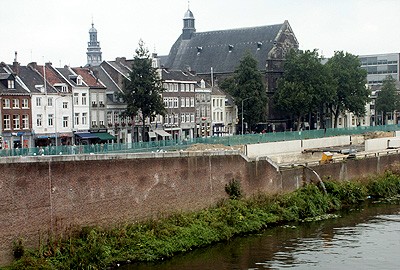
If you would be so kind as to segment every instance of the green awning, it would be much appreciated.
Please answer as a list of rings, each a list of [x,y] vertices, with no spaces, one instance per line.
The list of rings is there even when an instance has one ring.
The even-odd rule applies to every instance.
[[[97,133],[94,133],[99,139],[104,141],[115,140],[116,138],[116,137],[106,132],[101,132]]]

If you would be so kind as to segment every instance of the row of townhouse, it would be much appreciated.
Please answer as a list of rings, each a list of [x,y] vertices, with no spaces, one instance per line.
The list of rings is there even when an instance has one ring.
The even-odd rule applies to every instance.
[[[43,65],[32,63],[22,67],[16,59],[11,66],[1,62],[0,75],[0,97],[1,101],[0,114],[1,118],[0,135],[2,148],[23,148],[80,144],[107,143],[113,142],[128,143],[142,141],[169,139],[185,140],[198,137],[232,135],[235,131],[237,116],[236,108],[228,97],[216,87],[210,85],[200,78],[188,72],[159,69],[159,73],[163,80],[165,90],[162,94],[166,110],[166,116],[158,116],[153,119],[142,119],[140,115],[123,117],[122,113],[127,107],[118,96],[118,92],[123,91],[123,81],[129,78],[131,61],[124,58],[118,58],[114,61],[103,61],[100,65],[92,67],[54,67],[50,62]],[[144,120],[146,128],[146,137],[142,138],[142,126]]]

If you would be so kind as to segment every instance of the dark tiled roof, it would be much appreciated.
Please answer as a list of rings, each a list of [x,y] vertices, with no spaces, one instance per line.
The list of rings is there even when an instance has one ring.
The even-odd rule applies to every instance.
[[[268,54],[271,50],[284,24],[278,24],[274,25],[236,29],[204,32],[195,32],[190,40],[182,40],[181,35],[177,40],[171,49],[165,67],[176,70],[185,70],[189,69],[200,74],[206,74],[211,73],[210,70],[213,66],[213,72],[218,73],[228,73],[233,72],[246,52],[247,50],[259,61],[259,70],[265,70],[265,65],[268,58]]]
[[[35,87],[35,86],[44,84],[44,80],[40,73],[35,70],[29,66],[20,66],[19,69],[19,76],[24,83],[30,90],[33,93],[40,93],[40,90]],[[48,83],[46,83],[46,88],[48,93],[55,93],[57,92],[55,88],[53,87]]]
[[[77,81],[72,80],[71,77],[76,77],[77,75],[71,72],[71,70],[67,67],[63,67],[65,68],[55,68],[70,84],[74,86],[78,86],[76,82]]]
[[[181,81],[190,81],[199,82],[202,80],[199,77],[188,72],[183,72],[179,70],[168,70],[162,69],[162,79],[172,81],[170,80]]]
[[[29,90],[24,86],[22,81],[17,77],[11,74],[12,70],[6,64],[2,64],[4,65],[0,68],[0,78],[5,78],[1,80],[6,80],[11,78],[14,79],[15,77],[15,85],[14,83],[15,88],[11,89],[7,88],[7,86],[0,82],[0,94],[3,95],[19,95],[24,94],[29,95]]]
[[[114,81],[104,69],[102,66],[97,66],[95,67],[91,67],[91,69],[95,75],[107,88],[107,92],[110,93],[119,92],[120,90],[117,85]]]

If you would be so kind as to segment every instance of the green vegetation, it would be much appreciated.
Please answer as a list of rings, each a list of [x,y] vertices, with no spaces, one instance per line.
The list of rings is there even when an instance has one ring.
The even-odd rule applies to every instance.
[[[132,121],[134,120],[134,116],[139,115],[143,124],[142,129],[142,138],[145,138],[145,131],[146,119],[150,117],[155,117],[156,114],[164,115],[165,109],[161,94],[165,90],[162,86],[163,81],[158,74],[157,69],[152,66],[152,61],[148,49],[144,47],[144,43],[141,39],[139,42],[139,47],[135,50],[136,54],[134,57],[129,75],[129,78],[124,80],[123,91],[117,94],[126,104],[126,108],[123,114],[126,117],[131,117]]]
[[[242,106],[244,110],[240,110],[240,124],[243,120],[248,123],[250,129],[254,128],[255,124],[259,122],[266,122],[266,113],[267,95],[265,90],[265,86],[263,81],[263,77],[258,67],[258,62],[250,52],[247,52],[240,62],[234,73],[234,75],[224,80],[219,86],[233,97],[236,105],[240,108]]]
[[[306,221],[337,217],[331,213],[344,208],[354,206],[370,198],[384,198],[400,194],[400,175],[395,169],[372,179],[361,181],[343,182],[325,181],[327,196],[317,185],[309,184],[291,193],[272,196],[262,194],[246,199],[238,199],[242,193],[239,181],[232,180],[226,187],[231,199],[221,200],[216,206],[193,213],[177,213],[165,218],[127,225],[109,230],[93,227],[87,228],[63,238],[49,240],[47,244],[34,251],[24,248],[19,240],[15,245],[15,250],[19,257],[9,269],[103,269],[118,262],[128,261],[149,261],[162,260],[193,249],[210,245],[217,242],[228,240],[234,236],[247,234],[265,229],[269,226],[274,226],[294,221]]]
[[[387,116],[386,118],[387,113],[393,113],[394,111],[399,109],[400,102],[400,98],[398,94],[397,95],[396,83],[395,79],[389,75],[383,80],[383,84],[381,90],[382,91],[377,92],[377,97],[375,103],[376,107],[375,108],[375,115],[382,114],[382,124],[386,124]]]
[[[339,114],[347,111],[359,116],[365,115],[365,104],[369,101],[370,91],[366,86],[366,71],[361,68],[361,64],[357,56],[341,51],[337,51],[324,65],[317,51],[312,51],[292,50],[287,54],[284,66],[285,71],[283,75],[278,81],[278,89],[274,95],[276,102],[276,106],[285,113],[297,123],[297,130],[301,125],[301,119],[310,119],[311,115],[322,117],[322,124],[328,110],[334,118],[334,127],[337,127]]]

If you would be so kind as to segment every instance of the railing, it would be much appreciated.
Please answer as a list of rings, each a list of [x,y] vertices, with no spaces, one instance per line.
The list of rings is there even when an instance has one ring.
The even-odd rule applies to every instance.
[[[79,145],[73,146],[69,145],[40,147],[16,149],[6,149],[0,150],[0,156],[26,156],[49,155],[65,155],[88,154],[127,153],[149,152],[170,151],[177,151],[185,149],[191,145],[199,143],[206,144],[219,144],[227,146],[251,144],[271,142],[319,138],[346,135],[351,135],[362,134],[370,132],[385,131],[395,131],[400,130],[400,125],[386,125],[384,126],[377,126],[331,129],[310,130],[277,132],[273,133],[251,134],[220,137],[196,138],[188,140],[164,140],[147,142],[129,143],[124,144],[120,143],[106,144]]]

